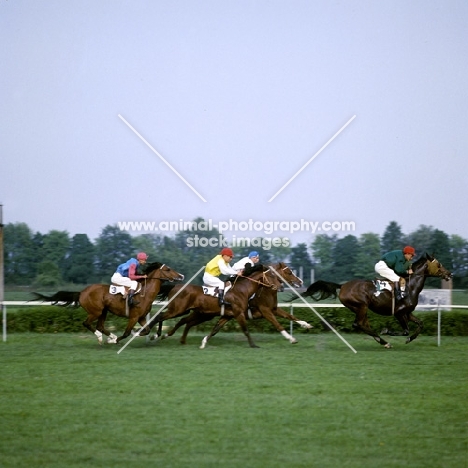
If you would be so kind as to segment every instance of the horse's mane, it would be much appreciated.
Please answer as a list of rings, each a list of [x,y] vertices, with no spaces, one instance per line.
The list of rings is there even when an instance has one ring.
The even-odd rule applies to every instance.
[[[159,292],[156,297],[156,300],[161,301],[167,300],[170,292],[176,285],[172,283],[163,283],[160,288]]]
[[[159,262],[151,262],[153,263],[148,263],[144,265],[144,267],[140,268],[143,270],[144,274],[148,274],[153,271],[159,269],[163,264]]]
[[[431,256],[430,255],[426,253],[423,255],[412,264],[413,268],[413,270],[416,268],[420,267],[422,265],[428,260],[432,261],[435,258]]]

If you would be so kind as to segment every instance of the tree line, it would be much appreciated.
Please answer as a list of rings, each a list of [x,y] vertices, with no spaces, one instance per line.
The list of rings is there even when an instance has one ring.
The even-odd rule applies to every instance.
[[[217,230],[205,231],[186,230],[177,232],[173,237],[157,234],[143,234],[134,236],[114,225],[105,226],[96,240],[92,242],[86,234],[77,234],[72,237],[65,231],[53,230],[46,234],[34,233],[26,223],[12,223],[4,225],[4,276],[6,285],[32,285],[38,287],[54,287],[65,284],[83,285],[98,282],[108,283],[117,266],[141,250],[149,254],[149,260],[165,263],[190,278],[221,249],[214,247],[187,246],[187,238],[197,234],[201,237],[224,238]],[[237,260],[252,250],[260,251],[262,264],[285,261],[298,272],[302,271],[306,286],[313,280],[322,279],[339,283],[356,278],[371,279],[375,277],[374,266],[384,252],[402,248],[408,244],[416,248],[417,256],[426,253],[433,254],[448,269],[454,273],[454,288],[464,288],[468,287],[468,241],[457,235],[449,235],[430,226],[421,225],[417,230],[405,235],[396,221],[391,221],[381,236],[374,233],[365,233],[358,237],[351,235],[340,238],[336,235],[321,234],[316,236],[311,244],[301,243],[294,246],[282,246],[263,249],[260,237],[257,247],[237,247],[235,251]],[[440,280],[429,280],[427,284],[436,287],[440,285]],[[193,281],[200,285],[202,274]],[[195,223],[203,222],[203,218],[196,218]],[[310,277],[313,269],[314,277]]]

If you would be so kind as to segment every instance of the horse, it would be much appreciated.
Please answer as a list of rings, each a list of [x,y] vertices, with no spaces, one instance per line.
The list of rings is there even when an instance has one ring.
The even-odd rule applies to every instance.
[[[270,288],[266,288],[262,286],[252,299],[249,300],[248,309],[243,312],[246,319],[259,319],[263,318],[269,321],[276,329],[284,337],[292,344],[296,344],[297,340],[290,335],[278,321],[275,317],[280,317],[294,322],[307,329],[313,328],[310,324],[295,317],[282,309],[277,307],[277,292]],[[194,326],[196,326],[213,318],[213,314],[206,314],[198,310],[193,310],[188,316],[184,317],[170,330],[159,338],[164,339],[171,336],[183,325],[186,325],[180,340],[180,344],[186,344],[186,340],[189,330]],[[280,275],[280,281],[284,280],[289,284],[296,287],[301,287],[303,282],[299,277],[297,277],[287,265],[281,262],[270,266]],[[213,337],[232,317],[223,316],[219,319],[212,332]],[[202,342],[201,349],[205,348],[206,342]]]
[[[352,280],[341,285],[320,280],[310,285],[301,297],[311,297],[316,300],[322,300],[331,297],[335,298],[339,289],[339,301],[356,315],[353,327],[361,330],[372,337],[378,343],[387,348],[392,348],[391,344],[384,340],[371,327],[368,320],[367,311],[369,309],[377,314],[385,316],[394,316],[402,327],[404,336],[408,336],[406,343],[410,343],[420,334],[424,327],[423,322],[412,314],[418,303],[418,297],[422,290],[427,277],[439,277],[448,281],[453,275],[442,266],[438,260],[426,253],[412,265],[413,272],[407,281],[407,296],[395,303],[393,290],[377,291],[375,282],[368,280]],[[415,332],[409,337],[409,322],[414,322],[417,326]]]
[[[277,291],[281,286],[278,276],[265,266],[258,264],[251,268],[247,276],[236,276],[233,287],[226,293],[225,299],[230,305],[219,306],[217,297],[204,294],[202,286],[192,285],[177,285],[173,287],[164,287],[157,296],[158,300],[170,299],[166,311],[153,317],[150,329],[158,323],[157,337],[161,336],[162,325],[163,321],[185,315],[191,310],[197,310],[211,317],[225,314],[237,321],[252,348],[258,347],[253,341],[246,324],[246,319],[243,313],[247,308],[249,298],[262,287]],[[210,337],[205,337],[207,342]]]
[[[182,281],[184,276],[166,265],[158,262],[146,264],[144,269],[147,279],[138,281],[145,283],[140,290],[134,297],[135,305],[129,308],[125,297],[120,294],[113,294],[109,293],[110,286],[106,284],[92,284],[80,292],[72,292],[62,291],[50,297],[36,294],[41,299],[47,301],[54,301],[55,304],[60,303],[64,306],[68,306],[74,303],[80,305],[87,313],[87,318],[83,323],[84,327],[96,335],[100,344],[102,343],[102,334],[107,335],[107,343],[115,344],[128,337],[137,321],[143,328],[146,324],[146,315],[150,312],[152,304],[160,290],[162,281]],[[122,336],[118,337],[106,329],[104,324],[109,311],[115,315],[128,318],[127,326]],[[96,328],[92,324],[97,320],[98,322]]]

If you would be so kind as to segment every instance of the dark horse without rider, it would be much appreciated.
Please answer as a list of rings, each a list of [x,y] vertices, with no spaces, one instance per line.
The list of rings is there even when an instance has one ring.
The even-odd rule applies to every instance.
[[[423,329],[423,322],[412,314],[418,303],[418,298],[423,288],[426,277],[439,277],[449,280],[452,274],[447,270],[434,258],[426,254],[413,264],[413,272],[408,281],[408,295],[403,299],[393,304],[392,292],[386,291],[376,295],[376,287],[373,281],[367,280],[353,280],[341,285],[335,283],[320,281],[313,283],[302,296],[321,300],[331,297],[336,297],[337,290],[341,290],[338,297],[342,304],[356,314],[353,326],[371,336],[379,343],[387,348],[391,348],[390,344],[381,337],[371,327],[368,320],[367,312],[368,308],[375,313],[385,316],[395,316],[402,328],[405,336],[409,335],[409,322],[416,322],[417,328],[413,334],[407,338],[406,343],[413,341]]]

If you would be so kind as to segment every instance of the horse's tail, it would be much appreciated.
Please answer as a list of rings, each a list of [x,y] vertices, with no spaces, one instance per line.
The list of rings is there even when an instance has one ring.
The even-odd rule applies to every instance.
[[[35,297],[36,300],[40,300],[44,302],[51,302],[55,305],[59,305],[65,307],[71,306],[78,307],[79,305],[79,300],[81,292],[63,291],[59,291],[51,296],[47,296],[43,294],[34,292],[32,293]]]
[[[300,295],[303,297],[312,297],[314,300],[319,301],[329,298],[337,298],[337,291],[341,288],[340,284],[318,280],[309,286],[305,292]],[[297,296],[293,296],[290,300],[290,302],[298,298]]]
[[[169,294],[171,291],[176,285],[172,283],[165,283],[163,284],[162,284],[159,292],[156,297],[157,300],[162,301],[168,299]]]

